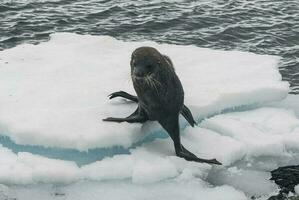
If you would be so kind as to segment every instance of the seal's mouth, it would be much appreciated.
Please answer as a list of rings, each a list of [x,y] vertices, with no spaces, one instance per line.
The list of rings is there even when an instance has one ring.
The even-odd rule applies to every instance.
[[[137,82],[139,84],[146,85],[153,89],[158,93],[158,89],[160,88],[161,84],[157,79],[155,79],[154,75],[151,73],[144,76],[137,76],[133,74],[132,77],[131,75],[133,81]]]
[[[139,76],[132,74],[134,75],[131,75],[132,80],[142,80],[146,77],[142,76]]]
[[[134,73],[131,75],[132,79],[140,80],[143,79],[144,80],[145,79],[152,78],[153,74],[154,73],[150,72],[146,74],[136,74]]]

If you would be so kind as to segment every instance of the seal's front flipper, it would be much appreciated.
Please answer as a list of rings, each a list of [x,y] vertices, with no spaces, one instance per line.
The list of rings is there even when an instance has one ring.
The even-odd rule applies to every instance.
[[[118,123],[122,122],[135,123],[142,123],[146,121],[146,119],[139,117],[135,117],[119,118],[110,117],[103,119],[103,121],[116,122],[120,122]]]
[[[132,95],[127,93],[128,92],[121,91],[117,91],[119,92],[115,92],[109,95],[108,94],[109,99],[111,99],[117,97],[122,97],[126,99],[128,99],[134,102],[138,103],[138,99],[137,96]]]
[[[181,111],[181,113],[191,126],[193,127],[195,127],[193,126],[197,124],[194,119],[191,112],[187,106],[183,105],[183,107]]]
[[[126,118],[119,118],[110,117],[103,119],[103,121],[116,122],[125,122],[126,120]]]
[[[145,116],[137,115],[131,115],[125,118],[118,118],[110,117],[103,119],[103,121],[116,122],[120,122],[118,123],[122,122],[135,123],[143,123],[147,121],[148,120]]]
[[[138,107],[131,115],[125,118],[120,118],[110,117],[103,119],[103,121],[116,122],[120,122],[118,123],[122,122],[135,123],[143,123],[147,121],[148,119],[148,118],[144,111],[139,107]]]

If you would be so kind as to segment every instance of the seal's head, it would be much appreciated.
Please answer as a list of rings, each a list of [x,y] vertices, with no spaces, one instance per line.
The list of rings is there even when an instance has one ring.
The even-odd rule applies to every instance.
[[[149,47],[140,47],[135,50],[132,54],[131,59],[131,75],[133,79],[143,79],[150,76],[160,69],[159,68],[161,65],[161,58],[163,58],[163,57],[155,48]]]

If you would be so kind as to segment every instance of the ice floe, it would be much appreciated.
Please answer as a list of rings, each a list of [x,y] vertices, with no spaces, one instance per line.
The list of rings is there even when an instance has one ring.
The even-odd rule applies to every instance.
[[[245,200],[252,197],[264,199],[278,189],[269,179],[271,170],[283,165],[299,163],[299,114],[298,95],[288,95],[288,83],[282,81],[277,68],[279,57],[234,51],[223,51],[200,48],[193,46],[182,46],[149,42],[123,42],[107,36],[95,36],[66,33],[57,33],[52,35],[49,41],[36,45],[25,44],[0,52],[0,133],[1,137],[8,137],[14,145],[5,145],[5,139],[0,149],[0,183],[7,185],[0,188],[0,198],[35,199],[53,199],[59,196],[65,199],[124,199],[193,199]],[[189,162],[175,156],[172,142],[157,123],[150,122],[145,124],[111,123],[104,122],[100,119],[110,116],[128,116],[135,108],[137,104],[121,99],[108,100],[107,95],[114,91],[123,90],[133,94],[129,64],[131,52],[138,46],[153,46],[171,58],[185,90],[185,103],[191,110],[199,125],[193,129],[181,118],[181,136],[183,145],[199,157],[215,158],[224,164],[220,166]],[[91,158],[90,162],[78,165],[76,156],[93,156],[97,151],[102,154],[103,159]],[[58,160],[38,153],[40,147],[62,153]],[[27,152],[17,145],[30,146],[36,150]],[[62,156],[65,149],[73,151],[71,158]],[[148,140],[144,138],[156,134],[165,136],[158,138],[154,136]],[[120,149],[107,153],[106,149]],[[85,154],[78,153],[85,150]]]
[[[137,105],[120,100],[109,101],[107,95],[115,91],[124,90],[133,93],[132,84],[130,80],[130,71],[129,62],[131,52],[137,47],[147,45],[156,47],[160,52],[167,55],[172,59],[185,90],[185,102],[191,109],[197,120],[224,110],[242,106],[260,105],[266,102],[281,100],[288,94],[288,84],[281,81],[281,77],[277,69],[279,57],[234,51],[219,51],[200,48],[193,46],[184,46],[161,44],[150,42],[123,42],[107,36],[94,36],[65,33],[52,34],[50,41],[35,45],[24,44],[11,49],[0,52],[0,122],[1,134],[9,137],[18,144],[38,145],[53,147],[71,148],[81,150],[117,146],[129,147],[134,143],[141,140],[149,131],[143,131],[140,124],[118,124],[104,122],[100,119],[110,116],[126,116],[133,112]],[[152,125],[150,131],[161,131],[159,126]]]

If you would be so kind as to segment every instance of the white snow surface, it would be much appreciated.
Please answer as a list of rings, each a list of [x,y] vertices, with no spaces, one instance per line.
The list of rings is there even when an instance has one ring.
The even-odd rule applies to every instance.
[[[111,148],[115,146],[130,147],[127,154],[114,155],[95,162],[79,166],[73,161],[53,159],[28,152],[22,152],[0,145],[0,185],[0,199],[18,199],[22,200],[49,199],[155,199],[200,199],[223,200],[244,200],[253,197],[263,200],[277,191],[277,186],[269,180],[271,170],[287,164],[299,164],[299,104],[299,97],[295,95],[288,95],[288,84],[282,81],[277,68],[279,57],[240,52],[217,51],[190,46],[183,46],[145,42],[122,42],[106,36],[94,36],[66,33],[52,34],[50,41],[35,45],[25,44],[0,52],[0,135],[9,137],[13,142],[18,144],[75,149],[80,151],[96,148]],[[200,122],[196,128],[182,126],[181,135],[183,146],[201,158],[215,158],[221,162],[223,166],[213,166],[201,163],[189,162],[175,156],[172,141],[168,138],[155,138],[150,141],[142,139],[151,132],[161,132],[162,128],[155,123],[137,124],[101,122],[101,119],[110,116],[126,116],[135,110],[136,104],[120,99],[108,100],[107,95],[114,91],[123,90],[134,94],[129,74],[129,61],[131,52],[138,46],[153,46],[171,58],[185,90],[185,103],[191,110],[195,118]],[[133,147],[131,145],[138,141],[142,141]],[[185,121],[181,118],[181,124],[186,125]]]
[[[299,195],[299,185],[296,185],[294,189],[296,194]]]
[[[96,148],[118,146],[128,147],[140,140],[149,132],[160,131],[161,128],[150,123],[150,128],[142,129],[141,124],[115,123],[104,123],[101,119],[111,116],[124,117],[135,111],[136,105],[122,100],[108,100],[107,95],[116,91],[123,90],[134,94],[130,77],[130,55],[135,48],[142,46],[152,46],[157,48],[160,52],[169,56],[174,64],[185,90],[185,104],[189,106],[195,118],[200,119],[226,109],[280,100],[288,94],[288,84],[281,81],[281,77],[277,69],[279,57],[234,51],[219,51],[189,46],[183,46],[145,42],[123,42],[107,36],[100,36],[80,35],[68,33],[58,33],[51,35],[50,41],[35,45],[24,44],[11,49],[0,52],[0,127],[2,135],[6,135],[18,144],[37,145],[85,150]]]
[[[223,135],[234,139],[242,144],[246,150],[246,156],[283,156],[288,154],[288,150],[299,150],[299,121],[293,111],[282,109],[265,107],[251,111],[230,113],[213,117],[204,121],[201,126],[208,129],[213,130]]]

